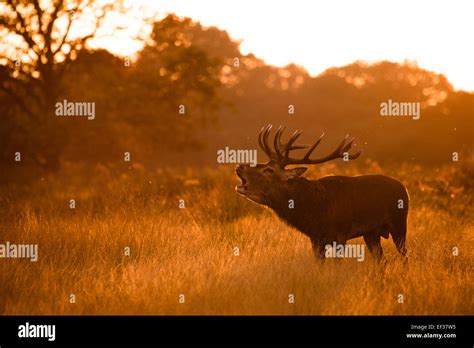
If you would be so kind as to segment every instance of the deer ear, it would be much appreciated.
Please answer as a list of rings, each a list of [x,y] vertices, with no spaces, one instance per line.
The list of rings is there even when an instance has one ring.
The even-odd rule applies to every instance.
[[[293,179],[294,179],[302,175],[308,169],[305,167],[299,167],[290,169],[284,171],[284,176],[286,180]]]

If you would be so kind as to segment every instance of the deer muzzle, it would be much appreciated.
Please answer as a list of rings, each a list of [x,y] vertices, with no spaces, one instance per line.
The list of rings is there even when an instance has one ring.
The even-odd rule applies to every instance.
[[[241,180],[241,183],[235,187],[236,192],[237,192],[244,195],[246,193],[248,186],[248,182],[246,178],[244,176],[244,170],[245,166],[240,164],[241,165],[237,165],[235,170],[237,175]]]

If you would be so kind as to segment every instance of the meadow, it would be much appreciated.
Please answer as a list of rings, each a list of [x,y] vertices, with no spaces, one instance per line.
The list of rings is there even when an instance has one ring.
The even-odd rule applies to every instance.
[[[204,315],[449,315],[474,313],[473,290],[474,194],[474,162],[451,163],[435,168],[425,168],[410,163],[382,169],[374,162],[362,161],[348,166],[329,164],[310,169],[305,176],[312,178],[331,174],[352,175],[382,172],[400,179],[407,187],[411,198],[407,240],[408,264],[401,261],[391,240],[382,240],[387,263],[378,264],[368,255],[364,261],[332,259],[321,262],[314,259],[308,238],[283,223],[270,211],[255,204],[236,194],[233,187],[239,182],[233,171],[233,165],[223,165],[219,168],[146,170],[140,165],[114,169],[99,165],[91,169],[67,163],[59,174],[40,178],[34,183],[5,185],[0,190],[0,242],[39,244],[39,259],[36,263],[25,259],[0,259],[0,313],[10,315],[83,315],[87,314]],[[76,199],[76,209],[70,209],[69,199]],[[362,239],[354,239],[350,243],[363,243]]]

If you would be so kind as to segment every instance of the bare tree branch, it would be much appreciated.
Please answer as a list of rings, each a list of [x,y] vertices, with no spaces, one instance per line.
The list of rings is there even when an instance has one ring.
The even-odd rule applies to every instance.
[[[7,22],[6,17],[0,19],[0,26],[5,26],[14,33],[21,36],[29,46],[29,47],[33,49],[35,53],[39,56],[40,54],[39,47],[30,34],[30,32],[26,23],[25,19],[19,9],[20,7],[19,3],[15,1],[8,0],[7,3],[15,15],[17,20],[16,23],[11,22]]]
[[[2,84],[2,89],[8,89],[9,95],[15,95],[15,100],[28,97],[22,104],[27,105],[29,116],[36,111],[41,112],[41,108],[49,104],[57,93],[64,69],[86,46],[88,41],[96,36],[97,32],[103,24],[108,12],[118,7],[117,2],[104,4],[93,0],[54,0],[50,9],[45,9],[40,0],[25,1],[21,0],[0,0],[7,10],[0,16],[0,30],[6,31],[4,36],[16,35],[22,38],[21,44],[12,40],[6,40],[0,47],[0,58],[2,62],[0,66],[0,78],[9,85]],[[71,39],[70,34],[72,26],[83,19],[88,9],[92,9],[94,21],[92,31],[85,35]],[[67,18],[66,26],[58,25],[58,20]],[[15,64],[16,59],[22,61],[20,66]],[[68,52],[63,49],[67,44],[70,48]],[[30,59],[24,59],[27,54]],[[11,48],[11,52],[7,51]]]
[[[33,4],[37,14],[39,26],[39,29],[40,33],[44,34],[43,27],[43,23],[42,19],[43,15],[43,11],[40,5],[38,0],[33,0]]]

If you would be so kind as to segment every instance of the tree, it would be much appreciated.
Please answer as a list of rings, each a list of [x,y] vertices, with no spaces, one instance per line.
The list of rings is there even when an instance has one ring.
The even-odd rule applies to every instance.
[[[168,162],[176,161],[179,150],[196,150],[202,145],[204,136],[203,129],[215,119],[215,112],[220,104],[218,92],[221,85],[220,76],[224,61],[219,57],[213,56],[200,46],[202,38],[199,34],[205,30],[188,18],[180,18],[170,15],[154,24],[149,42],[138,55],[138,59],[131,68],[124,98],[129,105],[133,105],[133,110],[124,116],[133,128],[129,133],[128,143],[134,138],[138,142],[133,146],[140,147],[144,158],[149,160],[159,158]],[[146,138],[151,148],[146,149]]]
[[[0,92],[12,99],[15,109],[8,114],[16,119],[8,121],[11,127],[13,122],[21,131],[24,136],[21,140],[21,144],[30,143],[30,149],[36,150],[27,157],[41,166],[53,170],[58,169],[60,150],[68,137],[61,130],[61,122],[53,117],[54,105],[62,91],[61,83],[64,70],[78,55],[80,51],[86,48],[88,41],[94,38],[101,27],[109,11],[119,9],[121,4],[99,2],[92,0],[59,0],[47,2],[36,0],[31,1],[19,0],[0,0],[0,34],[4,39],[0,47]],[[11,148],[14,138],[4,139],[3,148]]]

